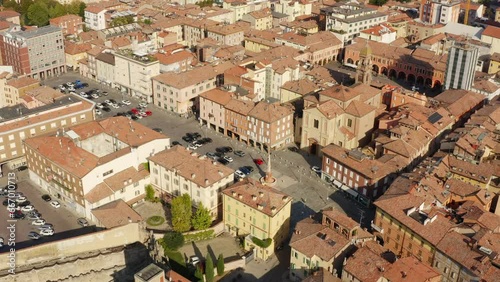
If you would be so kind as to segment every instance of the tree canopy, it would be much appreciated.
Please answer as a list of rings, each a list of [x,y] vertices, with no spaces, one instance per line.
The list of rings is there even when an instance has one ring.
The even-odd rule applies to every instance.
[[[162,247],[167,250],[175,251],[181,247],[184,243],[184,238],[182,234],[178,232],[172,231],[166,233],[165,234],[162,241]]]
[[[192,212],[191,199],[188,194],[184,194],[181,196],[177,197],[172,200],[171,206],[172,222],[172,226],[175,231],[181,232],[185,232],[191,230],[191,220]]]
[[[202,203],[201,202],[198,206],[196,211],[191,220],[193,228],[196,230],[202,230],[206,229],[210,227],[212,222],[212,218],[208,209],[204,207]]]
[[[83,19],[86,4],[80,1],[75,0],[68,4],[62,4],[54,0],[21,0],[19,4],[14,0],[7,0],[3,2],[3,6],[8,9],[12,9],[21,14],[21,18],[22,24],[27,25],[45,26],[49,24],[49,19],[54,18],[68,14],[73,14],[81,16]]]

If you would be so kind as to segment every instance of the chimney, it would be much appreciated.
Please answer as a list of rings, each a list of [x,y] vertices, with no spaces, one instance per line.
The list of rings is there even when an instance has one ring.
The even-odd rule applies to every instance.
[[[232,191],[232,196],[236,196],[236,192],[234,191]]]
[[[195,179],[196,175],[195,173],[192,173],[191,176],[192,179]]]
[[[263,205],[259,204],[257,206],[259,210],[262,210],[263,209]]]
[[[271,209],[271,211],[273,214],[276,213],[277,209],[274,205]]]
[[[218,174],[222,177],[224,175],[222,171],[220,170],[219,169]]]
[[[208,185],[209,184],[209,180],[207,179],[205,179],[205,185]]]
[[[259,197],[261,197],[261,199],[264,195],[264,193],[263,192],[259,192]]]
[[[288,200],[288,196],[283,196],[282,201],[285,202]]]
[[[132,220],[129,216],[128,218],[128,222],[131,223],[132,223]]]
[[[123,182],[124,187],[125,186],[127,186],[127,181],[125,179]]]
[[[256,195],[252,195],[252,200],[255,201],[256,201],[257,197]]]
[[[238,198],[241,199],[243,198],[242,194],[238,194]]]
[[[406,278],[407,276],[407,274],[404,270],[402,273],[402,278]]]

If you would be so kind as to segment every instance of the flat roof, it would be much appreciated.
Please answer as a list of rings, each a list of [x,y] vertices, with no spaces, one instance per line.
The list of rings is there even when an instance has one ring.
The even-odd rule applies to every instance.
[[[153,263],[150,264],[138,272],[136,275],[137,276],[145,281],[149,281],[149,280],[157,275],[163,271],[163,269]]]
[[[60,27],[48,25],[48,26],[41,27],[25,31],[11,32],[10,34],[17,37],[28,39],[28,38],[32,38],[51,33],[59,31],[61,31]]]
[[[73,104],[82,101],[80,97],[71,94],[67,94],[60,98],[59,98],[53,103],[30,109],[25,107],[23,104],[20,104],[8,107],[0,108],[0,125],[5,122],[27,116],[43,112],[63,106]]]

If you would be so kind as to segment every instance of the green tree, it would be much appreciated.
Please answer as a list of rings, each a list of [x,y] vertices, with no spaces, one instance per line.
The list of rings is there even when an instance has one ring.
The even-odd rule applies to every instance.
[[[49,14],[50,18],[54,18],[62,16],[66,14],[66,10],[64,6],[62,4],[58,3],[55,4],[55,5],[49,8]]]
[[[208,209],[204,207],[202,203],[200,203],[196,211],[191,220],[192,225],[195,230],[203,230],[209,228],[212,222],[212,218]]]
[[[162,243],[162,247],[167,250],[174,251],[178,250],[179,248],[183,246],[184,242],[184,237],[181,233],[173,231],[168,231],[170,232],[165,233]]]
[[[184,194],[181,196],[177,197],[172,200],[171,206],[172,222],[172,226],[175,231],[181,232],[185,232],[190,230],[191,226],[191,221],[190,221],[192,214],[191,199],[188,194]]]
[[[18,12],[20,11],[20,4],[13,0],[8,0],[3,2],[3,7],[7,9],[8,10],[14,10]]]
[[[369,3],[374,5],[381,6],[385,4],[388,0],[370,0]]]
[[[79,2],[78,16],[79,15],[84,21],[85,15],[85,10],[87,6],[84,2]]]
[[[80,11],[80,6],[81,2],[79,1],[72,1],[71,3],[67,4],[65,8],[67,13],[72,14],[79,15]]]
[[[214,280],[214,267],[212,259],[210,255],[211,254],[207,254],[205,264],[205,276],[206,282],[213,282]]]
[[[30,25],[35,25],[40,27],[43,26],[47,25],[49,21],[49,11],[47,5],[43,2],[40,1],[30,6],[28,9],[27,17]]]
[[[145,25],[151,25],[152,23],[153,22],[149,19],[145,19],[144,22]]]
[[[19,10],[15,10],[18,12],[22,14],[22,15],[26,15],[28,13],[28,9],[34,4],[34,1],[32,0],[21,0],[19,8]]]
[[[224,264],[224,259],[223,254],[219,254],[217,262],[217,274],[218,276],[222,276],[224,272],[225,265]]]
[[[200,265],[199,264],[196,268],[194,275],[197,280],[195,281],[204,282],[204,277],[203,272]]]
[[[145,186],[145,200],[150,202],[154,201],[155,197],[155,192],[153,187],[150,184]]]

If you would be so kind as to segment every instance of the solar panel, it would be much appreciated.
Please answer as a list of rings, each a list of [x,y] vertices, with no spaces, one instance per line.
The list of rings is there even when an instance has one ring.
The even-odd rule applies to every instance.
[[[428,121],[433,124],[440,120],[443,117],[438,113],[437,112],[433,113],[430,117],[429,115]]]

